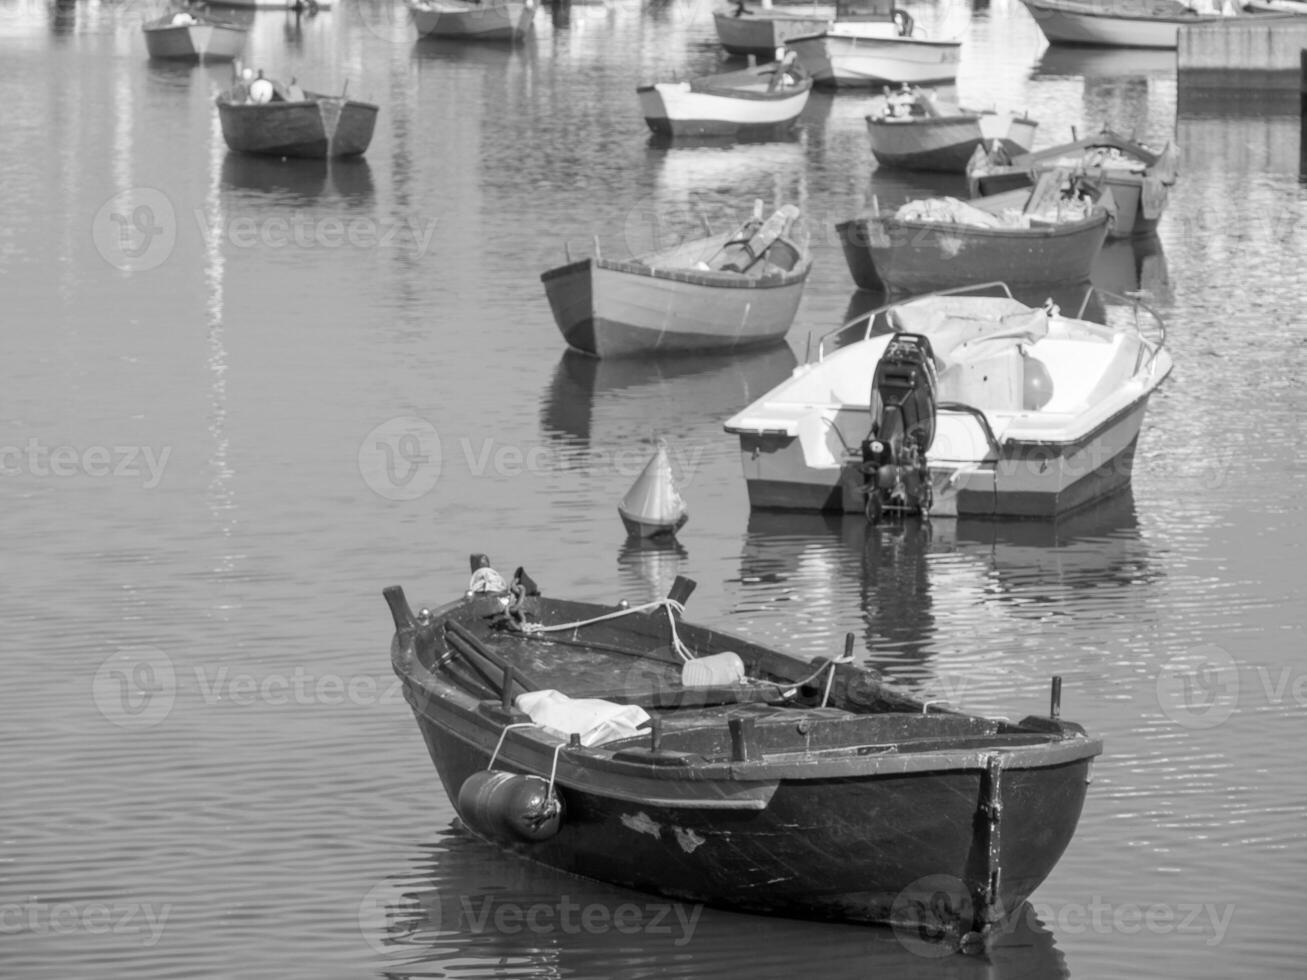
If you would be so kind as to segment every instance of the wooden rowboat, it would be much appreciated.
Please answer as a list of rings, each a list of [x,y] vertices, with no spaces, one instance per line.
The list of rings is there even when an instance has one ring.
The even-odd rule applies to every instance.
[[[375,104],[301,90],[293,83],[285,87],[260,77],[250,84],[239,83],[216,99],[224,138],[230,150],[257,154],[320,159],[355,156],[366,153],[374,132],[378,109]],[[258,91],[259,81],[273,85],[274,93],[265,101],[250,98],[250,91]]]
[[[764,221],[760,201],[752,217],[733,232],[712,235],[625,260],[612,260],[596,255],[544,272],[541,277],[557,324],[568,344],[580,351],[601,357],[653,353],[746,349],[778,342],[791,327],[811,265],[811,253],[798,225],[799,211],[788,204]]]
[[[1110,191],[1117,212],[1108,235],[1117,238],[1153,234],[1156,230],[1178,172],[1177,152],[1170,142],[1160,152],[1107,129],[1092,136],[1038,151],[1009,157],[1001,148],[977,152],[967,167],[968,184],[973,198],[1033,185],[1043,173],[1057,169],[1068,169],[1081,181],[1095,184],[1101,191]]]
[[[965,174],[969,161],[978,147],[999,144],[1010,156],[1030,151],[1038,123],[1024,115],[967,110],[953,103],[935,99],[933,93],[907,87],[898,92],[887,92],[884,107],[866,117],[872,152],[880,166]]]
[[[419,38],[457,38],[493,41],[516,41],[522,39],[531,30],[536,9],[535,0],[406,0]]]
[[[961,40],[928,39],[918,32],[910,15],[890,0],[848,0],[839,4],[835,20],[819,31],[787,37],[784,47],[796,53],[799,63],[819,87],[858,87],[939,82],[952,82],[957,76],[960,58]]]
[[[1063,195],[1057,186],[1067,179],[1061,172],[1050,172],[1037,190],[1017,190],[967,203],[946,197],[909,202],[892,213],[877,213],[852,219],[836,226],[852,276],[860,288],[918,293],[957,286],[1002,281],[1015,285],[1042,283],[1057,284],[1089,282],[1092,265],[1107,236],[1112,220],[1109,207],[1074,198],[1074,192]],[[1051,196],[1045,188],[1053,184]]]
[[[930,934],[942,949],[977,945],[1047,877],[1074,835],[1100,740],[1059,717],[1060,679],[1056,678],[1050,712],[1013,722],[967,714],[893,690],[875,671],[853,664],[851,633],[842,656],[805,660],[680,618],[694,583],[678,576],[666,599],[635,607],[546,598],[516,584],[507,594],[470,593],[446,605],[414,614],[401,587],[384,590],[396,628],[390,656],[444,790],[467,830],[507,851],[563,871],[682,900],[751,912],[898,926],[903,937]]]
[[[1222,22],[1229,19],[1223,14],[1201,15],[1181,0],[1113,0],[1112,4],[1091,0],[1022,0],[1050,44],[1069,44],[1123,47],[1177,49],[1179,30],[1181,26]]]
[[[245,44],[247,31],[244,26],[200,16],[184,11],[163,16],[142,25],[149,58],[156,59],[203,61],[230,61],[239,56]]]
[[[714,12],[714,23],[719,41],[727,52],[736,55],[749,55],[770,60],[789,37],[810,34],[825,30],[834,20],[836,9],[835,4],[789,4],[783,7],[767,5],[750,6],[741,0]]]
[[[639,86],[637,91],[646,123],[654,133],[666,136],[750,136],[778,135],[790,128],[808,102],[813,81],[794,65],[792,53],[782,61],[680,82],[664,82]]]

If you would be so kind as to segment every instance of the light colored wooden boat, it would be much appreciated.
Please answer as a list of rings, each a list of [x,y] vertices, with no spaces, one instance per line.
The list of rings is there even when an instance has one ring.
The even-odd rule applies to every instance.
[[[916,28],[911,16],[888,0],[866,0],[855,7],[841,7],[834,22],[821,31],[787,38],[784,46],[797,54],[799,63],[821,87],[855,87],[952,82],[956,79],[960,58],[961,40],[927,40]]]
[[[1159,151],[1107,130],[1092,136],[1038,151],[1009,157],[1002,150],[978,151],[966,169],[972,198],[1034,184],[1041,172],[1065,168],[1111,192],[1116,211],[1109,235],[1118,238],[1152,234],[1156,231],[1178,173],[1177,151],[1171,142]]]
[[[1025,5],[1050,43],[1146,48],[1177,48],[1179,27],[1187,25],[1217,22],[1227,18],[1224,14],[1200,14],[1180,0],[1113,0],[1109,3],[1098,0],[1021,0]]]
[[[782,132],[793,124],[807,103],[813,82],[794,64],[791,53],[782,61],[682,82],[665,82],[640,86],[637,91],[645,121],[653,132],[668,136],[752,136]]]
[[[880,165],[905,169],[965,173],[967,164],[979,146],[991,146],[996,142],[1010,155],[1028,152],[1032,144],[1038,123],[1025,115],[967,110],[954,103],[936,99],[933,94],[919,89],[906,87],[900,91],[888,93],[880,110],[866,116],[872,153]]]
[[[283,157],[328,158],[356,156],[366,151],[373,136],[378,110],[375,104],[302,90],[293,81],[289,87],[263,78],[261,74],[256,80],[240,82],[216,98],[224,139],[230,150]]]
[[[677,487],[665,443],[660,440],[655,453],[618,505],[619,514],[630,536],[641,538],[664,537],[674,535],[688,520],[688,510]]]
[[[1065,194],[1061,187],[1071,179],[1063,172],[1047,172],[1034,190],[1021,189],[967,202],[945,197],[908,202],[891,213],[877,212],[836,225],[852,276],[860,288],[914,293],[1001,280],[1013,286],[1041,283],[1060,284],[1089,282],[1094,262],[1109,232],[1112,203],[1105,205],[1076,197],[1073,185]]]
[[[752,5],[740,1],[714,12],[714,23],[719,41],[727,52],[738,55],[750,55],[769,60],[773,59],[778,48],[784,45],[788,37],[819,32],[826,29],[834,20],[836,12],[835,4],[788,4],[784,6]]]
[[[764,221],[760,201],[752,217],[733,232],[708,236],[626,260],[610,260],[597,254],[545,272],[542,278],[556,323],[570,347],[600,357],[716,350],[742,350],[778,342],[791,327],[813,259],[798,222],[799,212],[793,205],[785,205]]]
[[[231,61],[238,57],[245,45],[247,30],[244,26],[194,14],[188,11],[181,11],[162,16],[143,25],[143,32],[149,57],[153,59],[204,61]]]
[[[442,38],[458,38],[497,41],[516,41],[522,39],[531,30],[536,9],[535,0],[418,0],[407,0],[413,21],[419,37]]]
[[[1050,518],[1087,506],[1127,486],[1148,399],[1172,369],[1161,318],[1141,304],[1119,310],[1113,328],[1018,302],[1004,286],[1004,296],[965,295],[959,290],[889,304],[868,312],[819,344],[817,359],[724,423],[727,431],[738,435],[750,503],[755,508],[860,512],[876,518],[893,512],[951,516]]]

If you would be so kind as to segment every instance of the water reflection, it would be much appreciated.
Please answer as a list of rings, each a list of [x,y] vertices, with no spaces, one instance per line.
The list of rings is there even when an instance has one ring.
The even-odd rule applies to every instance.
[[[675,976],[738,978],[744,971],[753,980],[786,980],[810,972],[818,949],[823,977],[886,976],[927,980],[997,980],[1033,977],[1052,980],[1070,975],[1053,935],[1027,904],[1001,927],[985,955],[929,958],[908,950],[893,929],[745,915],[687,905],[570,876],[504,854],[497,848],[451,828],[414,855],[412,871],[383,884],[364,908],[363,925],[368,942],[385,956],[387,978],[482,977],[491,972],[516,978]]]
[[[652,423],[684,436],[694,431],[717,432],[721,421],[787,378],[797,362],[793,351],[784,343],[771,348],[744,354],[699,355],[651,359],[597,359],[569,350],[562,355],[540,406],[541,428],[547,436],[589,447],[600,424],[606,424],[603,438],[610,440],[620,435],[646,435]]]
[[[617,560],[620,597],[634,603],[647,602],[667,595],[676,577],[688,569],[689,551],[677,540],[628,537],[619,550]]]
[[[1033,78],[1068,77],[1124,79],[1130,77],[1173,76],[1176,69],[1176,53],[1172,50],[1158,50],[1138,48],[1101,48],[1066,45],[1050,45],[1044,50],[1031,72]]]
[[[292,159],[228,152],[223,162],[221,178],[224,188],[254,192],[289,201],[309,201],[332,195],[359,203],[370,201],[374,194],[371,169],[365,159],[337,160]]]
[[[1145,302],[1167,304],[1171,301],[1171,284],[1163,246],[1156,234],[1139,238],[1108,240],[1094,261],[1091,273],[1091,280],[1096,288],[1122,296],[1137,292],[1143,293]]]
[[[910,687],[928,687],[946,670],[973,669],[988,647],[1009,645],[1023,631],[1022,621],[1100,613],[1125,590],[1137,590],[1159,577],[1140,534],[1130,489],[1095,506],[1055,522],[940,519],[871,526],[859,515],[810,514],[756,511],[750,514],[741,558],[736,613],[746,615],[792,602],[793,634],[803,653],[817,654],[837,644],[841,628],[851,628],[855,608],[862,633],[860,650],[894,679]],[[973,645],[960,648],[947,646],[958,636],[970,636]]]

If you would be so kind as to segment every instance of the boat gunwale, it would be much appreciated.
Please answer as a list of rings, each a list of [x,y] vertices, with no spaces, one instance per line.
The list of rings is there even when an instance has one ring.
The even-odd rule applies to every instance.
[[[1052,222],[1036,227],[995,227],[938,221],[927,221],[916,219],[901,219],[892,215],[860,216],[839,223],[835,226],[837,233],[859,224],[867,225],[878,223],[884,226],[887,234],[892,234],[891,226],[895,226],[894,230],[905,229],[919,232],[932,231],[977,238],[1022,239],[1041,239],[1067,237],[1082,233],[1099,225],[1106,226],[1111,217],[1106,209],[1096,206],[1087,217],[1063,222]],[[1031,282],[1043,282],[1045,279],[1036,279]]]
[[[803,283],[810,272],[813,260],[810,252],[800,249],[788,238],[777,239],[790,244],[802,257],[793,269],[780,271],[776,274],[757,277],[740,273],[648,266],[635,259],[617,260],[589,256],[546,271],[540,275],[543,283],[579,274],[591,268],[634,275],[649,278],[662,279],[709,287],[743,289],[774,289]]]
[[[538,726],[510,729],[482,709],[488,703],[431,668],[418,653],[417,632],[425,628],[436,634],[444,620],[480,619],[486,606],[465,596],[433,609],[424,624],[411,631],[395,633],[391,665],[406,688],[408,699],[425,723],[434,724],[482,749],[501,737],[499,758],[526,771],[537,772],[550,768],[540,759],[524,761],[521,753],[532,753],[550,760],[558,752],[558,783],[594,793],[577,774],[588,771],[659,780],[709,784],[732,783],[774,784],[781,780],[870,779],[984,769],[994,755],[1003,769],[1040,769],[1075,763],[1102,753],[1102,739],[1076,726],[1054,732],[1035,732],[1046,737],[1032,745],[981,747],[974,745],[906,752],[886,751],[856,754],[857,746],[834,746],[813,751],[811,758],[796,760],[791,752],[749,761],[704,759],[673,765],[660,765],[621,754],[632,747],[626,739],[612,748],[569,746],[567,737]],[[677,620],[677,632],[708,647],[724,644],[782,661],[800,671],[809,666],[793,654],[705,626]],[[546,603],[568,617],[611,615],[622,607],[548,598],[532,600],[538,609]],[[459,716],[464,728],[474,726],[480,738],[457,732],[446,722],[436,721],[424,705],[438,702]],[[1013,729],[1006,734],[1022,734],[1021,725],[950,709],[936,708],[931,716],[952,715]],[[850,712],[843,718],[821,719],[831,724],[852,723],[879,715],[918,715],[914,712]],[[932,706],[886,685],[890,697],[927,710]],[[651,626],[657,623],[654,612],[632,612]],[[890,747],[894,742],[870,743],[865,747]],[[723,795],[718,791],[712,797],[719,805]],[[683,799],[677,805],[695,805]],[[689,761],[697,756],[683,753]]]

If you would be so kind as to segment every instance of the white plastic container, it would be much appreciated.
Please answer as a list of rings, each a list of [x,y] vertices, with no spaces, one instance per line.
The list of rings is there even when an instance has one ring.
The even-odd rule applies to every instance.
[[[734,652],[724,651],[719,653],[687,661],[682,668],[681,684],[687,688],[729,686],[741,683],[745,680],[745,667],[740,657]]]

